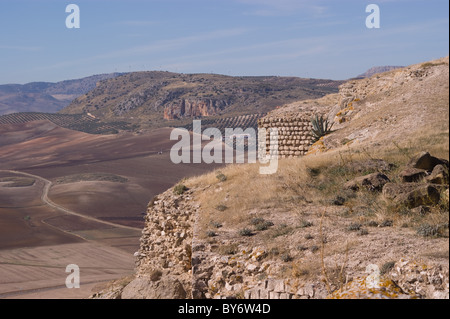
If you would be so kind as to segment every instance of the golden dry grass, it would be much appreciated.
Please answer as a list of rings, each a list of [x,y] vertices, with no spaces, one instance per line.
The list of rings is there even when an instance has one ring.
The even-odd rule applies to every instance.
[[[449,159],[449,138],[448,129],[431,125],[400,141],[392,141],[388,144],[380,144],[376,146],[363,146],[355,145],[301,158],[280,159],[278,170],[274,175],[259,175],[259,164],[238,164],[230,165],[205,175],[189,179],[184,182],[188,188],[201,188],[202,192],[196,192],[196,198],[201,206],[201,223],[204,228],[212,221],[221,223],[226,222],[230,225],[238,225],[250,219],[251,213],[259,210],[276,209],[294,211],[304,204],[310,203],[323,205],[327,205],[333,198],[342,193],[342,184],[358,175],[347,168],[355,162],[373,159],[383,159],[388,162],[395,164],[395,168],[387,174],[391,180],[395,181],[400,170],[414,155],[421,151],[428,151],[434,156]],[[443,223],[448,216],[437,206],[430,214],[423,218],[411,218],[407,215],[393,214],[391,208],[382,198],[381,194],[363,191],[350,197],[345,204],[350,210],[350,217],[352,211],[362,207],[367,209],[367,216],[354,217],[361,221],[374,220],[378,222],[393,218],[396,225],[417,225],[424,222],[437,223]],[[216,176],[220,174],[226,175],[226,180],[222,181]]]

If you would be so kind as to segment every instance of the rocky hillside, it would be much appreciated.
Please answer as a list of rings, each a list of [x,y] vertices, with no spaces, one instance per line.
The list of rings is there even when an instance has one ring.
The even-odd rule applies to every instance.
[[[317,98],[337,91],[337,86],[344,82],[338,81],[281,77],[236,77],[208,74],[182,74],[152,71],[154,72],[134,72],[103,82],[93,90],[75,100],[61,112],[74,114],[88,112],[101,119],[108,120],[114,119],[129,120],[142,124],[157,125],[167,125],[167,120],[189,119],[201,117],[218,116],[232,116],[259,113],[264,113],[286,103],[302,99]]]
[[[236,298],[259,299],[386,298],[449,298],[449,97],[448,58],[395,70],[367,79],[351,81],[342,85],[338,93],[320,99],[293,103],[269,113],[269,118],[314,112],[322,113],[335,123],[333,131],[313,145],[307,156],[280,159],[277,173],[270,175],[259,175],[259,164],[235,164],[205,175],[185,180],[150,201],[139,249],[136,253],[136,272],[134,276],[111,283],[101,291],[94,293],[93,298]]]
[[[46,82],[33,82],[22,85],[18,84],[12,84],[0,85],[0,115],[5,114],[24,112],[56,112],[69,105],[72,100],[79,96],[88,92],[94,88],[98,82],[104,80],[118,76],[118,73],[95,75],[80,79],[68,80],[54,83]]]

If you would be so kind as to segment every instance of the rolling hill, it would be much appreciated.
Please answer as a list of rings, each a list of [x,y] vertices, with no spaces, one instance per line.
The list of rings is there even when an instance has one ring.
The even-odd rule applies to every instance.
[[[148,72],[133,72],[116,77],[100,83],[95,89],[77,98],[67,107],[59,112],[63,114],[71,114],[90,113],[101,120],[114,121],[130,121],[144,126],[166,126],[172,121],[179,123],[190,121],[194,118],[209,117],[228,117],[267,112],[281,105],[294,101],[310,98],[318,98],[330,93],[337,92],[337,87],[344,82],[330,80],[267,76],[268,77],[235,77],[211,74],[183,74],[164,72],[152,71]]]

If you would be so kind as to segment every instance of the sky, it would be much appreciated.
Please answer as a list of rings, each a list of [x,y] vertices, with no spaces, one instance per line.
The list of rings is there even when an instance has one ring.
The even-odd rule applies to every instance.
[[[373,66],[388,65],[411,65],[449,55],[449,2],[445,0],[68,0],[0,0],[0,84],[33,82],[37,81],[54,82],[104,73],[159,70],[183,73],[211,73],[238,76],[254,76],[267,75],[344,80],[362,73]],[[66,19],[71,13],[65,12],[68,4],[76,4],[80,11],[80,28],[67,28]],[[366,19],[372,12],[365,12],[368,4],[377,4],[380,10],[380,28],[366,27]]]

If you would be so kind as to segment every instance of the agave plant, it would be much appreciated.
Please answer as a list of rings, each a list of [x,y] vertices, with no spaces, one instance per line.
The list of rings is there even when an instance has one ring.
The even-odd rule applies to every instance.
[[[332,123],[330,124],[328,120],[329,119],[324,119],[323,115],[320,116],[316,115],[311,119],[312,126],[313,126],[311,131],[313,136],[313,143],[317,142],[320,138],[332,132],[331,129],[333,125]]]

